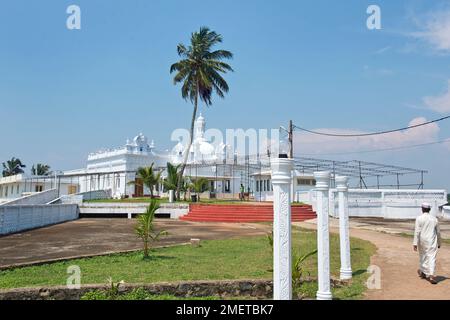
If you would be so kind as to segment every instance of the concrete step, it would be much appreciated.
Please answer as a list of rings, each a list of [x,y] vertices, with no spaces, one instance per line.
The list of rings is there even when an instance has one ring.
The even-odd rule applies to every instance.
[[[185,217],[183,217],[179,219],[184,221],[201,222],[225,222],[234,223],[245,222],[249,223],[258,222],[273,222],[273,219],[255,218],[247,218],[249,219],[243,218],[211,218],[213,217],[205,218],[200,218],[184,216]],[[301,222],[307,220],[313,219],[316,217],[307,217],[303,218],[293,218],[292,221],[297,222]]]

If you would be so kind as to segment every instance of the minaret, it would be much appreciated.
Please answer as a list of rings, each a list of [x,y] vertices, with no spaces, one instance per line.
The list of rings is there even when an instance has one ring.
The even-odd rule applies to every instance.
[[[205,119],[202,115],[202,113],[200,113],[200,115],[195,122],[194,129],[194,140],[197,139],[202,139],[204,138],[205,126],[206,124]]]

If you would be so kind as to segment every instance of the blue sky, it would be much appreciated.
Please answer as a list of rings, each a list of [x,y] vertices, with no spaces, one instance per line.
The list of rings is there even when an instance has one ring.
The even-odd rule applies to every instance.
[[[204,110],[210,128],[275,128],[291,119],[300,126],[313,129],[367,132],[402,127],[416,119],[435,119],[450,113],[450,8],[447,1],[414,0],[382,1],[349,0],[345,1],[234,1],[131,0],[127,1],[85,0],[9,1],[2,0],[0,15],[0,108],[2,120],[0,128],[0,162],[15,156],[20,158],[31,168],[31,163],[49,163],[53,169],[71,169],[84,166],[87,154],[100,148],[120,146],[141,131],[154,140],[159,148],[166,149],[174,145],[169,140],[172,129],[188,127],[192,106],[180,98],[180,88],[173,85],[168,66],[177,60],[176,45],[180,42],[187,43],[191,32],[205,25],[222,34],[224,39],[223,47],[236,54],[232,64],[236,72],[227,76],[231,90],[225,100],[215,99],[213,106]],[[450,122],[443,123],[409,134],[366,141],[321,140],[302,134],[297,135],[297,152],[317,155],[411,145],[450,138]],[[402,151],[322,157],[341,159],[362,159],[431,170],[426,181],[428,187],[450,189],[450,143]],[[66,29],[66,8],[72,4],[80,5],[82,13],[82,30]],[[366,26],[367,8],[372,3],[381,7],[382,30],[368,30]]]

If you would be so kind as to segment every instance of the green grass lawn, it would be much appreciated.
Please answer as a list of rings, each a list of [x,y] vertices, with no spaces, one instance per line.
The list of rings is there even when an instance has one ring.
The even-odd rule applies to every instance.
[[[38,286],[65,285],[68,276],[66,272],[68,266],[77,265],[81,268],[83,284],[105,283],[110,276],[116,282],[123,280],[128,283],[147,283],[164,281],[230,279],[272,279],[272,257],[271,248],[266,237],[255,237],[238,239],[203,241],[201,247],[182,246],[154,249],[151,259],[143,260],[141,252],[118,254],[60,262],[37,266],[33,266],[0,271],[0,288],[12,288]],[[364,290],[364,285],[367,277],[366,270],[369,265],[370,257],[375,251],[375,247],[369,242],[358,239],[352,239],[351,243],[352,257],[352,264],[355,275],[351,285],[334,289],[334,297],[344,299],[351,299],[358,298]],[[316,233],[313,231],[294,228],[293,233],[293,248],[299,254],[304,254],[314,250],[316,246]],[[330,243],[331,253],[331,268],[333,276],[338,277],[340,264],[339,251],[339,236],[331,235]],[[312,256],[305,264],[305,268],[311,276],[316,276],[316,256]],[[308,284],[301,287],[301,292],[308,297],[314,297],[316,289],[316,284]]]

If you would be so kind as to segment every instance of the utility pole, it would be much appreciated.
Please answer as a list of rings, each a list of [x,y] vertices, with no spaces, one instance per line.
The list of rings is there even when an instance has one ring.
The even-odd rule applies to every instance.
[[[291,119],[289,122],[289,133],[288,131],[289,139],[289,158],[293,159],[294,158],[293,145],[293,123]]]

